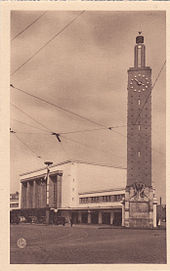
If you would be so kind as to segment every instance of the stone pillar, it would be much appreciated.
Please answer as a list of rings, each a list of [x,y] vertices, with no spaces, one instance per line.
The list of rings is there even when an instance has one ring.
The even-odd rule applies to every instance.
[[[46,206],[47,200],[46,195],[47,197],[46,187],[47,189],[46,183],[43,179],[42,186],[42,208],[45,208]]]
[[[125,213],[124,219],[124,223],[125,227],[129,227],[129,201],[126,201],[125,199],[125,207],[124,205],[125,210],[124,215]]]
[[[37,208],[38,207],[37,204],[37,183],[35,179],[33,182],[33,208]]]
[[[122,225],[124,228],[125,224],[125,207],[123,203],[122,205]]]
[[[102,213],[103,212],[99,211],[98,216],[98,224],[102,224]]]
[[[62,173],[58,173],[57,176],[57,208],[60,208],[61,206],[61,198],[62,188],[61,190],[62,182]]]
[[[25,183],[21,183],[21,208],[26,208],[26,184]]]
[[[33,181],[31,181],[29,185],[30,185],[30,191],[29,195],[30,199],[29,204],[29,208],[33,208]]]
[[[82,217],[81,212],[78,212],[78,223],[82,223]]]
[[[157,203],[156,198],[154,198],[153,203],[153,227],[156,228],[157,226]]]
[[[26,208],[30,208],[30,185],[29,181],[27,181],[27,185],[26,196]]]
[[[88,224],[92,223],[91,222],[91,214],[89,210],[88,212]]]
[[[110,216],[110,224],[113,225],[114,219],[114,211],[111,211]]]

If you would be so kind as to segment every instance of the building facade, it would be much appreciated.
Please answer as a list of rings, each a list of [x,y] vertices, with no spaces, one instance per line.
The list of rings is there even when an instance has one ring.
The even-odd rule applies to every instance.
[[[21,175],[21,208],[30,211],[43,209],[50,212],[54,212],[69,219],[72,218],[73,223],[84,223],[103,224],[124,225],[124,213],[122,201],[124,199],[126,182],[126,169],[109,166],[93,164],[77,161],[67,161],[62,163],[55,165],[49,167],[49,171],[48,182],[47,179],[47,169],[45,168],[32,172]],[[49,184],[49,189],[47,188]],[[47,223],[49,222],[47,218]]]

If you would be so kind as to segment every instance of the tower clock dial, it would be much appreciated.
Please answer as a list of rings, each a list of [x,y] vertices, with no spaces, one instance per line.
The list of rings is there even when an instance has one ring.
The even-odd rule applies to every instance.
[[[135,75],[131,78],[130,83],[130,89],[132,89],[132,90],[140,92],[145,91],[149,88],[150,84],[151,83],[149,78],[144,75],[144,74],[139,73]]]

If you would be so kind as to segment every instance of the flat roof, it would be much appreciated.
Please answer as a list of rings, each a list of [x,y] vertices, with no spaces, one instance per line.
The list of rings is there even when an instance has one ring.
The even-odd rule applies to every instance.
[[[79,160],[67,160],[54,164],[50,165],[49,168],[51,168],[62,165],[70,163],[77,163],[86,164],[98,166],[108,167],[115,168],[119,169],[126,170],[127,168],[110,165],[102,163],[90,162]],[[38,171],[46,169],[47,167],[44,166],[44,167],[34,170],[20,174],[19,176],[23,176],[28,174],[38,172]]]

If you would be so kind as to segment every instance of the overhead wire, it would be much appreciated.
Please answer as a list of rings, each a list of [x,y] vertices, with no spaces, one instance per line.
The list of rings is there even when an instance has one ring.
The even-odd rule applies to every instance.
[[[40,155],[37,155],[37,153],[30,148],[25,142],[22,142],[24,141],[20,139],[16,134],[16,132],[12,134],[14,134],[14,135],[18,140],[19,141],[26,147],[28,147],[26,148],[30,150],[30,152],[31,152],[35,155],[37,156],[36,157],[42,160],[43,161],[44,161]]]
[[[113,130],[111,129],[121,127],[125,126],[124,127],[127,125],[125,125],[120,126],[110,127],[106,127],[104,126],[103,128],[89,129],[83,131],[82,129],[82,131],[78,130],[80,131],[75,131],[59,133],[58,135],[64,134],[75,133],[86,132],[98,130],[104,129],[108,129]],[[41,101],[49,103],[47,101],[36,96],[28,93],[20,89],[16,88],[12,85],[11,85],[12,87],[21,91],[28,95],[41,100]],[[152,89],[153,90],[154,86],[155,88],[156,83],[158,80],[164,67],[166,63],[166,61],[165,61],[162,66],[154,83]],[[147,101],[149,98],[151,94],[151,92],[150,91],[149,95],[148,95],[143,107],[142,108],[140,112],[141,115],[143,109],[147,102]],[[28,116],[32,118],[35,122],[35,119],[34,119],[29,115],[22,110],[21,111],[23,112]],[[114,131],[115,132],[120,135],[126,137],[126,136],[118,132]],[[51,132],[48,128],[43,125],[43,127],[47,129]],[[154,150],[157,152],[162,154],[164,154],[160,152],[156,150]],[[134,124],[131,125],[136,125],[137,120],[136,121]],[[38,124],[42,125],[43,124],[38,122]],[[102,125],[100,124],[99,124],[95,122],[95,124]],[[55,106],[57,105],[53,104],[51,105]],[[79,144],[81,143],[79,142],[75,142]],[[79,115],[79,117],[83,117],[81,116]],[[72,111],[71,113],[73,113]],[[56,134],[55,132],[54,134]],[[63,108],[62,109],[63,111]],[[70,111],[69,112],[70,114]],[[86,119],[87,121],[87,118]]]
[[[16,121],[27,126],[34,128],[39,130],[47,132],[45,131],[47,130],[34,126],[19,120],[13,118],[10,120]]]
[[[17,90],[21,92],[38,100],[42,102],[52,106],[67,113],[71,114],[79,118],[89,122],[96,125],[101,126],[105,128],[106,128],[106,126],[90,119],[83,116],[70,110],[65,108],[61,106],[46,100],[46,99],[40,97],[35,95],[31,94],[24,90],[16,87],[12,84],[9,85],[12,87],[12,88]]]
[[[121,125],[117,126],[119,125],[115,126],[108,127],[104,128],[106,127],[101,128],[87,129],[83,130],[79,130],[64,132],[60,132],[60,134],[69,134],[80,133],[89,132],[102,130],[111,129],[109,130],[117,128],[124,127],[124,125]]]
[[[35,23],[43,16],[44,16],[47,11],[44,12],[39,16],[32,22],[28,25],[21,31],[14,36],[11,40],[12,41],[17,38],[17,37],[23,33],[28,29]]]
[[[25,132],[17,131],[16,131],[18,135],[18,133],[21,134],[30,134],[43,135],[50,135],[46,133],[47,134],[43,133],[33,132]]]
[[[11,105],[18,109],[18,110],[24,114],[38,124],[47,130],[51,132],[51,130],[40,122],[35,119],[29,114],[27,113],[23,110],[14,104],[12,102]]]
[[[56,135],[60,136],[64,134],[69,134],[69,132],[67,133],[59,133],[57,134],[53,132],[53,133],[45,126],[41,123],[39,122],[37,123],[44,126],[42,127],[44,127],[50,131],[49,135]],[[21,112],[23,112],[29,117],[31,117],[31,119],[37,122],[37,121],[30,116],[30,115],[25,112],[21,110]],[[78,144],[82,144],[80,142],[73,140],[71,141],[73,142],[74,142]],[[153,150],[159,153],[164,154],[160,152],[152,148]],[[88,147],[87,145],[83,144],[81,145]],[[122,134],[121,134],[122,136],[127,137],[129,136],[126,136]],[[124,127],[122,126],[114,126],[117,127]],[[72,140],[67,138],[67,140],[71,140],[70,141]],[[45,134],[43,135],[47,135],[49,134]],[[29,134],[27,133],[26,133],[24,134]],[[20,110],[18,107],[17,108]],[[63,135],[62,137],[64,138]],[[102,129],[104,129],[103,127]],[[96,130],[95,128],[94,130]],[[97,130],[99,130],[98,128]],[[72,133],[71,131],[70,133]]]
[[[62,135],[61,134],[61,138],[63,138],[67,140],[75,143],[81,145],[90,149],[92,149],[96,150],[100,152],[105,152],[106,154],[106,151],[99,149],[93,147],[86,144],[84,144],[80,142],[66,137]],[[116,157],[120,158],[124,158],[125,157],[119,156],[118,156],[114,154],[111,152],[109,153],[113,155]],[[108,152],[107,153],[108,155]]]
[[[22,64],[15,70],[11,73],[11,77],[13,75],[25,65],[29,62],[43,49],[52,41],[58,36],[67,28],[82,15],[85,11],[84,9],[83,11],[82,11],[68,23],[59,31],[54,35],[42,46],[30,57]]]
[[[73,140],[64,136],[60,136],[63,138],[67,141],[73,142],[77,144],[82,145],[84,147],[91,149],[97,150],[97,151],[106,153],[106,151],[100,149],[100,150],[96,148],[89,146],[86,144],[84,144],[75,140]],[[13,133],[19,141],[29,149],[32,153],[36,155],[36,157],[44,161],[41,156],[37,155],[37,153],[30,148],[27,144],[16,135],[16,133],[18,134],[18,132],[15,132],[12,130],[11,129],[11,133]],[[62,150],[66,155],[66,156],[68,160],[68,155],[64,148],[63,144],[62,143],[61,141],[59,145],[61,145],[62,149]],[[119,156],[118,156],[114,154],[114,156],[120,158],[124,158]],[[124,167],[116,166],[118,165],[114,166],[118,168],[122,168]]]
[[[30,96],[41,101],[42,102],[47,103],[49,105],[56,107],[56,108],[65,112],[73,115],[79,118],[89,122],[93,124],[97,125],[103,128],[104,129],[110,130],[112,132],[119,135],[124,136],[123,134],[117,131],[113,130],[114,128],[114,127],[108,127],[102,124],[85,117],[81,115],[70,110],[64,108],[60,106],[46,100],[42,98],[29,93],[26,91],[16,87],[12,84],[9,85],[12,87],[12,88],[22,92],[29,96]],[[115,129],[116,128],[118,127],[115,127]]]
[[[62,135],[62,139],[63,138],[66,140],[71,141],[69,142],[74,142],[75,143],[83,146],[87,148],[96,150],[101,152],[105,152],[106,153],[105,151],[97,149],[93,147],[91,147],[77,141],[67,138],[64,136],[64,138]],[[115,167],[119,168],[123,168],[123,167],[119,165],[120,166],[114,165]],[[116,157],[119,157],[120,159],[120,156],[113,155]]]

